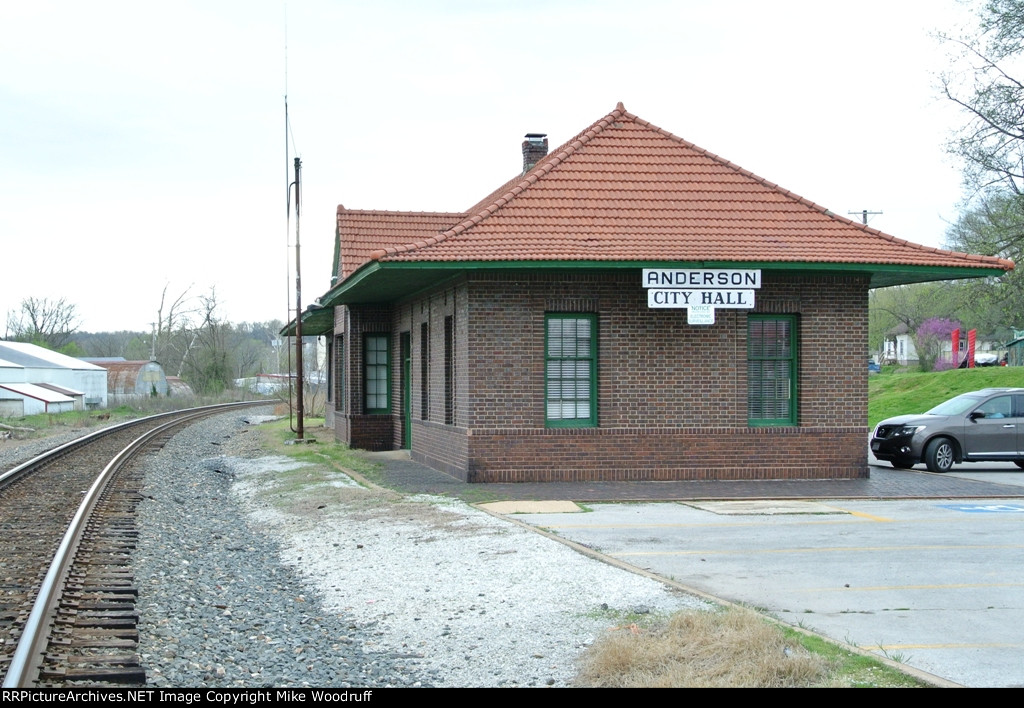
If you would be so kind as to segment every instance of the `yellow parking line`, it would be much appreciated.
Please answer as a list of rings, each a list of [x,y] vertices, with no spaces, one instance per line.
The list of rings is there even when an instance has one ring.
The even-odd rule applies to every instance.
[[[888,651],[914,649],[959,649],[982,648],[1003,648],[1018,649],[1024,646],[1024,645],[1015,643],[943,643],[941,644],[889,644],[870,646],[862,646],[861,648],[868,651]]]
[[[913,590],[953,589],[998,588],[1024,587],[1024,583],[958,583],[954,584],[930,584],[908,585],[849,587],[835,587],[809,588],[797,590],[799,592],[811,592],[815,593],[828,592],[839,592],[862,591],[870,592],[877,591]]]
[[[844,510],[849,514],[853,516],[879,522],[894,522],[894,520],[889,518],[876,516],[862,512]]]
[[[710,529],[729,528],[762,527],[766,524],[763,520],[755,521],[719,523],[679,523],[647,524],[643,523],[629,524],[618,523],[614,524],[587,524],[583,523],[567,524],[537,524],[542,528],[555,530],[592,529],[599,530],[620,529],[625,530],[671,528],[705,528]],[[808,520],[793,521],[790,525],[829,525],[859,523],[857,521],[846,518],[841,519],[819,520],[812,521]],[[868,515],[862,515],[871,520],[891,521],[880,517],[872,518]],[[799,515],[785,515],[789,521]],[[844,517],[856,514],[844,513]],[[776,515],[771,518],[777,518],[783,515]],[[759,519],[767,518],[762,515]]]
[[[674,556],[697,555],[749,555],[772,554],[817,553],[902,551],[915,550],[964,550],[997,549],[1023,549],[1024,545],[1017,544],[1007,545],[976,545],[972,546],[958,545],[925,545],[877,547],[820,547],[750,550],[711,550],[707,549],[668,551],[626,551],[607,553],[616,557],[639,556]]]

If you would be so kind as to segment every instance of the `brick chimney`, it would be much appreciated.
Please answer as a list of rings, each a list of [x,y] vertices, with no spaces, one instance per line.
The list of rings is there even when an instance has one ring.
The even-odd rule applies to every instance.
[[[526,140],[522,143],[523,163],[523,173],[524,175],[548,154],[548,142],[546,134],[540,133],[527,133],[525,136]]]

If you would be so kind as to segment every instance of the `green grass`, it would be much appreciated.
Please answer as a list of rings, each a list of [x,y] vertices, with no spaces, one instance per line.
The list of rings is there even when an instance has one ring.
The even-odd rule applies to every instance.
[[[71,411],[60,413],[45,413],[5,418],[0,418],[0,423],[17,428],[29,429],[33,432],[15,431],[15,439],[31,439],[69,430],[79,430],[104,426],[140,417],[145,414],[126,406],[120,406],[114,409]]]
[[[810,635],[779,625],[787,638],[798,643],[811,653],[827,659],[831,668],[828,685],[835,687],[866,687],[905,688],[924,687],[928,684],[868,656],[850,651],[814,635]]]
[[[932,373],[916,372],[894,373],[888,371],[886,367],[881,374],[871,375],[868,380],[869,418],[869,427],[873,428],[881,420],[898,415],[924,412],[944,401],[959,394],[988,387],[1024,387],[1024,367],[984,367],[972,369],[959,369]]]
[[[357,472],[375,483],[379,483],[379,465],[354,452],[346,444],[335,442],[332,430],[323,427],[324,419],[305,417],[303,421],[304,439],[317,441],[304,444],[290,444],[296,437],[287,418],[262,424],[259,429],[264,432],[264,439],[273,451],[310,464],[330,464]]]

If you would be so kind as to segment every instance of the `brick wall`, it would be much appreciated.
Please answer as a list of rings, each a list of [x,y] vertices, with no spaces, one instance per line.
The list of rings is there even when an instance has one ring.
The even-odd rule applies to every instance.
[[[397,305],[393,333],[396,342],[404,331],[410,334],[412,359],[410,390],[411,396],[412,458],[463,479],[468,468],[467,424],[469,419],[469,390],[467,384],[467,312],[468,292],[464,281],[459,281],[433,291],[416,300]],[[445,370],[445,319],[448,315],[454,318],[454,357],[453,424],[445,424],[446,387]],[[402,447],[402,422],[400,406],[396,411],[394,448]],[[425,378],[421,360],[423,324],[429,340],[426,348],[429,353]],[[394,397],[396,401],[402,400],[400,375],[395,377]],[[426,386],[427,411],[422,407],[424,382]]]
[[[334,410],[332,416],[336,439],[348,443],[351,447],[370,450],[392,450],[393,444],[397,399],[393,394],[397,377],[398,345],[397,337],[391,336],[390,347],[390,358],[392,374],[391,414],[369,414],[365,413],[363,353],[365,335],[371,333],[391,334],[392,309],[390,305],[374,305],[370,306],[343,306],[335,308],[335,324],[334,335],[343,337],[342,347],[335,347],[335,376],[342,376],[346,387],[343,396],[336,397]]]
[[[857,276],[782,276],[764,272],[754,312],[797,315],[798,334],[798,428],[757,429],[747,427],[746,310],[718,310],[712,326],[688,326],[685,310],[648,309],[637,271],[618,274],[482,274],[471,277],[469,305],[471,415],[468,480],[477,481],[620,479],[692,479],[841,478],[866,476],[866,427],[867,281]],[[598,316],[598,428],[557,430],[544,426],[544,315],[553,312],[596,312]]]
[[[393,309],[365,308],[351,313],[344,343],[349,355],[350,411],[361,410],[361,334],[373,318],[389,318],[393,354],[391,447],[402,446],[399,340],[401,332],[410,332],[412,354],[412,457],[467,481],[525,481],[529,480],[842,478],[866,476],[867,356],[867,279],[859,276],[800,276],[763,273],[755,312],[796,315],[798,333],[798,427],[750,428],[747,424],[746,310],[718,310],[712,326],[688,326],[685,310],[648,309],[638,270],[605,273],[479,272]],[[554,429],[545,426],[545,313],[596,313],[598,330],[598,428]],[[444,317],[455,317],[455,423],[445,424]],[[421,407],[420,339],[424,322],[429,339],[426,416]],[[358,438],[355,416],[349,416],[353,445]]]

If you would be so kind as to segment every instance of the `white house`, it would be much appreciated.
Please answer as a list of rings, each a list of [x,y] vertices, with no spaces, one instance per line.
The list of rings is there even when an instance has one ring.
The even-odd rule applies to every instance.
[[[888,333],[884,341],[884,348],[881,363],[894,364],[905,366],[918,363],[918,356],[913,335],[905,324],[901,323]]]

